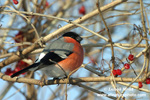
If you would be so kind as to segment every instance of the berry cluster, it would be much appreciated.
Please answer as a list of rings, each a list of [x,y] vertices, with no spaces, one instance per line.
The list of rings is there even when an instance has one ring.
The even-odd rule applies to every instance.
[[[133,61],[134,59],[134,55],[133,54],[129,54],[128,59],[129,61]],[[124,66],[125,69],[130,69],[130,64],[129,63],[125,63]]]
[[[13,71],[11,68],[7,68],[7,69],[5,73],[5,74],[10,76],[15,73],[21,70],[21,68],[20,67],[16,67]],[[24,75],[26,73],[21,73]]]
[[[115,68],[112,72],[114,76],[119,75],[123,74],[121,73],[123,72],[119,69],[115,70]],[[130,61],[133,61],[134,59],[134,55],[132,54],[131,53],[128,57],[129,62]],[[124,66],[125,69],[130,69],[130,64],[129,63],[125,63]],[[144,87],[143,86],[142,82],[138,82],[138,87],[140,88]],[[146,84],[150,84],[150,78],[147,78],[146,80]]]
[[[119,75],[123,74],[121,73],[123,72],[119,69],[115,70],[112,71],[112,72],[114,76]],[[132,61],[134,60],[134,55],[130,54],[128,57],[129,60]],[[130,68],[130,64],[129,63],[125,63],[124,66],[125,69],[129,69]]]
[[[140,88],[144,87],[143,86],[142,82],[138,82],[138,87]],[[150,84],[150,78],[147,78],[146,80],[146,84]]]
[[[16,73],[10,69],[12,68],[7,68],[6,72],[5,73],[5,74],[10,76],[14,73]]]
[[[119,75],[123,74],[121,73],[123,72],[119,69],[115,70],[112,71],[112,72],[114,76]]]
[[[16,64],[16,67],[13,71],[11,68],[7,68],[6,72],[5,73],[5,74],[10,76],[15,73],[19,71],[28,66],[30,65],[26,62],[22,60],[21,60],[17,62],[19,63]],[[25,73],[22,73],[23,76]],[[28,59],[26,60],[30,60],[32,59]]]
[[[14,70],[10,69],[12,68],[7,68],[5,74],[7,75],[11,75],[27,67],[33,63],[32,59],[30,58],[26,59],[25,59],[18,61],[16,65]],[[29,36],[33,38],[31,39],[30,39],[26,33],[21,31],[19,31],[15,36],[14,38],[13,38],[16,43],[20,43],[28,41],[27,42],[30,40],[31,40],[35,37],[34,36],[32,37],[31,35]],[[27,47],[29,45],[21,45],[20,46],[19,45],[17,49],[19,50],[23,50],[22,49]],[[25,74],[24,72],[23,74]]]

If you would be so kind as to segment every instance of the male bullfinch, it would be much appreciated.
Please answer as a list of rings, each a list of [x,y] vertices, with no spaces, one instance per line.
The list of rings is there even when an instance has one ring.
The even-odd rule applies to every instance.
[[[81,47],[80,43],[82,39],[79,35],[73,32],[68,32],[64,34],[59,38],[46,46],[42,53],[41,53],[39,57],[35,62],[35,63],[18,72],[17,72],[10,76],[12,77],[12,78],[19,75],[20,74],[29,71],[35,71],[40,69],[45,74],[49,77],[58,78],[62,78],[67,77],[68,74],[74,70],[80,67],[83,61],[84,55],[82,54],[84,54],[82,46]]]

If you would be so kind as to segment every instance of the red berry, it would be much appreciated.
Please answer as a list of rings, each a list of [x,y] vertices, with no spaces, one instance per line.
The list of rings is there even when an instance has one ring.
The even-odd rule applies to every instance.
[[[124,65],[125,69],[129,69],[130,68],[130,64],[126,63]]]
[[[119,69],[116,70],[117,75],[121,75],[122,73],[123,72]]]
[[[17,0],[13,0],[14,5],[15,4],[18,4],[18,1]]]
[[[48,7],[49,5],[48,1],[47,0],[45,6]]]
[[[146,80],[146,84],[150,84],[150,78],[147,78]]]
[[[10,75],[10,76],[15,73],[17,72],[14,70],[13,69]]]
[[[30,65],[28,64],[22,60],[18,61],[18,62],[16,66],[16,67],[20,67],[21,69],[26,67]]]
[[[138,82],[139,89],[140,88],[144,87],[143,86],[142,82]]]
[[[85,7],[86,6],[82,5],[79,10],[79,13],[83,15],[85,15],[86,11],[85,12]]]
[[[25,62],[21,60],[22,61],[19,61],[21,65],[21,66],[25,66],[26,64],[26,62]]]
[[[12,68],[7,68],[6,72],[5,73],[5,74],[10,76],[15,73],[15,72],[10,69]]]
[[[114,76],[118,74],[117,73],[116,70],[113,70],[112,72]]]
[[[134,55],[130,54],[128,57],[129,60],[132,61],[134,60]]]
[[[12,72],[11,69],[12,68],[7,68],[6,72],[4,73],[7,75],[8,75]]]

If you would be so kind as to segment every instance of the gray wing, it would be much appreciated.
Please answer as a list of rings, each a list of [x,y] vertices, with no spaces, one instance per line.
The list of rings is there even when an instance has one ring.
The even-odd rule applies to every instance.
[[[72,43],[67,43],[65,42],[63,37],[62,37],[60,38],[59,38],[51,43],[48,44],[43,51],[43,52],[48,53],[49,52],[53,52],[63,58],[67,58],[67,56],[71,54],[72,52],[73,54],[73,50],[74,44]]]

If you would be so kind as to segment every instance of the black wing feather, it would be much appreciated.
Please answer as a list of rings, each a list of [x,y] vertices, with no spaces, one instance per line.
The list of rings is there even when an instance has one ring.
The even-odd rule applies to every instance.
[[[12,75],[11,74],[11,78],[12,78],[21,74],[28,71],[33,68],[37,67],[40,63],[35,63],[31,65],[17,72]]]
[[[61,61],[65,59],[66,58],[63,58],[59,55],[54,52],[48,52],[41,60],[40,62],[46,65],[50,65]],[[69,56],[71,53],[70,51]],[[68,54],[65,55],[68,56]]]

